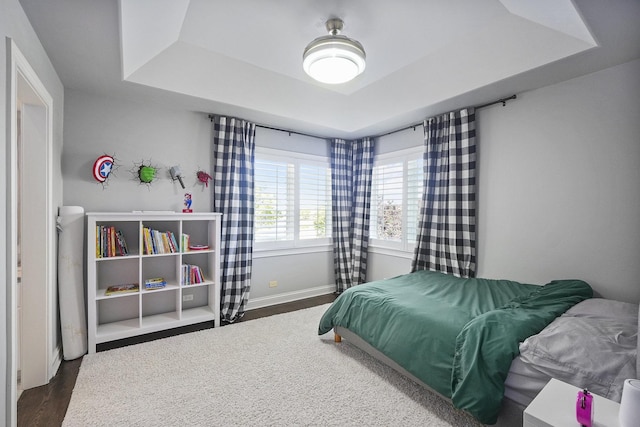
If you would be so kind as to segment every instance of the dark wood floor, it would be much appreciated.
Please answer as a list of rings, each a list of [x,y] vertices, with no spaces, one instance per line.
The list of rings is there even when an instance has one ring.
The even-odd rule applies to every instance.
[[[61,426],[66,412],[81,364],[82,357],[71,361],[63,361],[57,373],[49,384],[24,391],[18,400],[18,427],[54,427]],[[307,308],[332,302],[337,297],[332,294],[322,296],[274,306],[247,311],[241,321],[246,321]],[[211,327],[211,322],[204,324],[195,325],[124,340],[98,346],[97,351],[102,351],[127,345],[135,344],[161,338],[179,333],[183,333]]]

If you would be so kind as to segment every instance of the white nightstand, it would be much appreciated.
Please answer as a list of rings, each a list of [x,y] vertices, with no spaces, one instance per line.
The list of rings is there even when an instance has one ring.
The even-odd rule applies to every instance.
[[[581,389],[552,378],[548,383],[525,410],[523,414],[523,427],[579,427],[576,417],[575,408],[578,393]],[[618,415],[620,404],[597,395],[593,394],[594,410],[594,427],[619,427]]]

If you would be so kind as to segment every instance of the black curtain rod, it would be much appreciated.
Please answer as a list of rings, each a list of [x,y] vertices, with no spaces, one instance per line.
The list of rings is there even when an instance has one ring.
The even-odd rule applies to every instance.
[[[480,105],[475,107],[475,109],[479,109],[483,108],[500,103],[502,103],[504,108],[505,105],[506,107],[506,102],[510,100],[513,100],[517,98],[517,94],[514,94],[509,97],[500,99],[497,100],[489,103]]]
[[[256,124],[256,127],[288,133],[289,135],[294,134],[315,138],[320,139],[326,140],[331,138],[289,130],[268,126],[260,124]],[[476,110],[500,103],[502,103],[505,107],[507,101],[516,99],[517,98],[516,94],[509,97],[499,99],[492,102],[473,107],[476,109]],[[423,125],[423,121],[415,124],[411,125],[398,129],[382,134],[371,137],[376,138],[385,136],[413,128],[415,130],[416,127]],[[216,116],[212,114],[209,114],[209,119],[213,120]]]
[[[324,137],[316,135],[305,133],[289,130],[282,129],[268,126],[259,124],[256,124],[256,127],[260,127],[266,129],[289,133],[289,135],[294,134],[325,140],[329,139],[328,137]]]
[[[504,108],[506,105],[506,101],[513,100],[517,98],[516,94],[509,97],[499,99],[488,103],[473,107],[476,110],[483,108],[500,103],[502,103]],[[378,135],[373,138],[376,138],[386,136],[399,132],[410,129],[414,129],[419,126],[423,126],[424,121],[411,125],[382,134]]]
[[[325,140],[330,138],[311,134],[290,130],[283,129],[269,126],[260,124],[256,124],[256,127],[283,132],[290,134],[288,135],[295,134]],[[209,114],[209,119],[213,121],[213,120],[216,116],[217,115]]]

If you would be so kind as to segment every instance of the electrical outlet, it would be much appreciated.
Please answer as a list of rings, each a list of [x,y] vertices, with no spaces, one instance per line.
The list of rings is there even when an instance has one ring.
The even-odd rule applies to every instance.
[[[276,287],[278,286],[278,282],[274,280],[273,280],[269,282],[269,287],[272,288]]]
[[[192,301],[194,298],[193,294],[184,294],[182,300],[183,298],[183,302],[190,301]]]

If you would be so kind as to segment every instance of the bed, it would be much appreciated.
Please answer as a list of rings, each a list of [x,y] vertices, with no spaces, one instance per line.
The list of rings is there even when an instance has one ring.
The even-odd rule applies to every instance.
[[[419,271],[391,279],[367,283],[349,289],[338,297],[321,318],[318,331],[321,335],[333,330],[337,337],[342,337],[452,402],[455,407],[467,411],[483,424],[494,424],[501,419],[516,418],[550,378],[554,377],[581,387],[588,387],[597,394],[619,401],[624,379],[637,377],[637,362],[638,305],[594,298],[591,286],[580,280],[556,280],[542,286],[505,280],[479,279],[463,279],[437,272]]]

